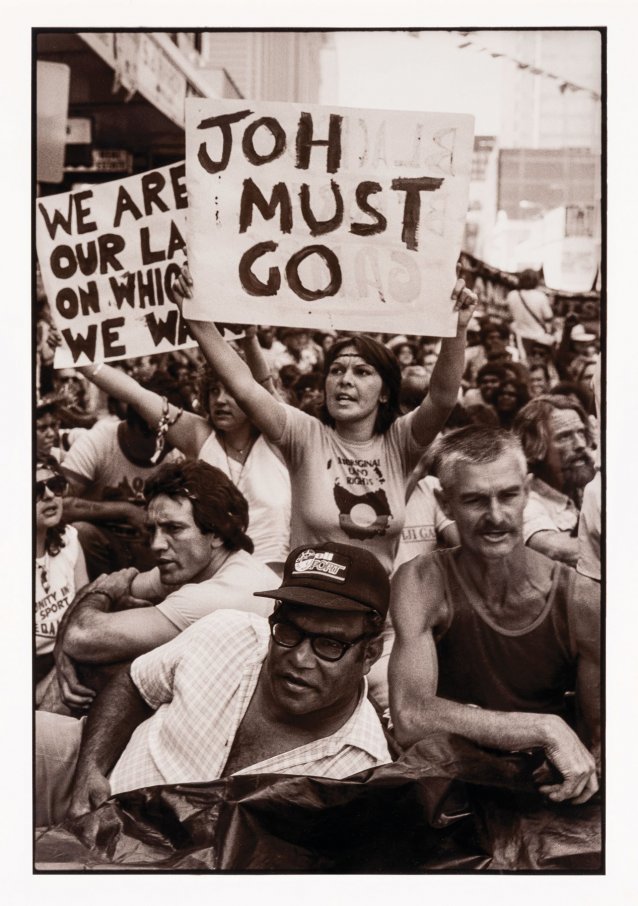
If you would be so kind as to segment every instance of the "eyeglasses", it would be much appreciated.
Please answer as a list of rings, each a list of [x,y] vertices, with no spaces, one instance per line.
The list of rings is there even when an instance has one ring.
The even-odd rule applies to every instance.
[[[35,485],[36,497],[36,502],[41,502],[44,498],[47,489],[55,496],[61,496],[66,492],[68,485],[67,479],[60,475],[55,475],[48,479],[37,481]]]
[[[364,639],[373,637],[368,633],[364,634],[349,642],[336,639],[317,633],[313,633],[302,630],[294,624],[276,617],[273,613],[269,618],[272,638],[279,646],[290,649],[296,647],[305,639],[309,639],[312,650],[320,659],[332,662],[340,660],[347,651]]]

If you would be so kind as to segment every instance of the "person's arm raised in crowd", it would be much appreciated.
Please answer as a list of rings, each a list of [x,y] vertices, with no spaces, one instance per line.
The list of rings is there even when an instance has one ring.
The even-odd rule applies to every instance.
[[[570,536],[567,532],[540,530],[530,536],[526,543],[531,548],[554,560],[565,562],[571,566],[575,566],[578,559],[578,539]]]
[[[154,606],[153,602],[164,598],[166,591],[157,578],[157,569],[141,575],[133,567],[107,575],[101,576],[77,594],[59,627],[54,648],[57,676],[63,701],[69,707],[82,709],[91,704],[96,692],[78,680],[75,662],[94,665],[110,664],[131,659],[168,641],[178,634],[178,628]]]
[[[162,396],[141,386],[134,378],[122,371],[109,365],[103,363],[96,366],[84,366],[77,369],[88,379],[107,394],[133,407],[151,427],[156,427],[164,414],[164,401]],[[166,437],[169,442],[189,458],[196,459],[201,448],[211,432],[211,427],[206,419],[196,414],[183,411],[180,416],[178,407],[168,404],[168,420],[173,422],[168,429]]]
[[[554,801],[570,800],[575,804],[586,802],[598,789],[594,759],[576,735],[560,717],[554,715],[486,710],[437,697],[438,673],[437,654],[432,632],[446,618],[443,591],[437,568],[429,563],[427,557],[418,557],[400,567],[392,581],[391,614],[396,636],[389,663],[390,708],[397,742],[406,747],[431,734],[442,731],[460,735],[480,745],[508,751],[542,747],[547,757],[564,777],[562,783],[538,789]]]
[[[128,667],[124,667],[111,680],[97,697],[87,717],[82,738],[67,817],[71,819],[97,808],[112,794],[107,777],[123,751],[135,729],[145,720],[152,715],[153,711],[144,700],[131,679]]]
[[[249,367],[225,340],[214,323],[194,320],[187,320],[190,331],[197,341],[207,362],[215,371],[224,385],[244,412],[261,432],[271,441],[278,441],[281,437],[285,424],[285,406],[254,378]],[[187,268],[183,268],[182,273],[173,286],[174,295],[181,310],[181,302],[184,297],[191,297],[193,283]]]
[[[477,296],[465,287],[464,280],[458,279],[451,296],[454,303],[454,311],[458,313],[457,332],[456,337],[442,339],[440,352],[431,376],[428,393],[417,410],[412,423],[412,432],[417,442],[422,446],[428,446],[443,427],[457,400],[465,363],[466,332],[467,326],[477,302]]]

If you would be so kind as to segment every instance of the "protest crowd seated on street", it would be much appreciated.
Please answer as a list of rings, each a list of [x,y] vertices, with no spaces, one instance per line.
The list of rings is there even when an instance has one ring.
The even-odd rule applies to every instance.
[[[415,133],[429,177],[398,152],[402,114],[376,111],[340,132],[345,114],[300,111],[275,103],[268,118],[238,105],[222,116],[208,116],[210,99],[190,98],[188,158],[144,176],[39,199],[35,395],[35,825],[79,828],[94,815],[98,839],[104,810],[150,788],[229,790],[234,782],[286,776],[326,781],[372,790],[377,777],[472,782],[463,772],[487,763],[488,785],[507,790],[517,763],[532,810],[587,809],[593,827],[598,820],[604,743],[601,724],[601,328],[592,293],[560,293],[545,286],[542,269],[505,274],[458,250],[472,139],[471,116],[433,114]],[[360,130],[377,149],[371,161],[357,145]],[[266,199],[265,174],[286,173]],[[286,826],[285,807],[273,824]]]

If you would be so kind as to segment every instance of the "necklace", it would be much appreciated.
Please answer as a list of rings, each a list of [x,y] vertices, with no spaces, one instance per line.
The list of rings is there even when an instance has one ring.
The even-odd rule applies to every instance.
[[[48,581],[47,567],[48,565],[48,554],[45,553],[42,558],[36,558],[35,563],[40,575],[40,582],[44,591],[48,595],[51,591],[51,587]]]
[[[245,465],[251,450],[254,443],[254,438],[251,438],[247,446],[242,449],[237,448],[228,443],[222,435],[221,440],[225,455],[227,464],[228,474],[235,485],[238,486],[244,470]],[[231,455],[228,454],[230,449]]]

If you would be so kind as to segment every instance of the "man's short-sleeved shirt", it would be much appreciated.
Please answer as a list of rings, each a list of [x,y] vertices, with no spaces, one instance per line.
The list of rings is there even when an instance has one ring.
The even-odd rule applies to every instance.
[[[579,518],[579,511],[571,499],[564,494],[551,487],[540,479],[533,475],[529,487],[529,497],[524,511],[523,522],[523,536],[526,544],[535,532],[546,531],[564,532],[575,537]]]
[[[112,793],[160,784],[213,781],[221,776],[239,726],[254,693],[269,643],[269,627],[266,619],[257,615],[232,611],[220,611],[202,619],[171,641],[137,658],[131,666],[131,676],[142,697],[156,712],[137,728],[110,776]],[[367,685],[364,679],[358,704],[348,721],[333,734],[243,769],[236,774],[268,773],[299,774],[342,778],[391,760],[381,725],[374,709],[366,697]]]
[[[272,610],[274,602],[270,599],[255,597],[254,592],[277,588],[281,582],[272,570],[247,552],[240,550],[232,553],[212,577],[199,583],[187,583],[166,596],[156,607],[165,616],[181,631],[196,621],[217,610],[228,609],[251,612],[267,617]],[[159,581],[158,588],[162,588]]]

